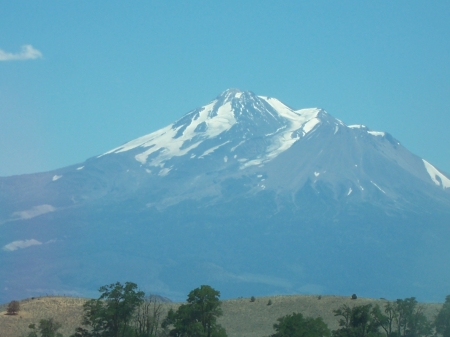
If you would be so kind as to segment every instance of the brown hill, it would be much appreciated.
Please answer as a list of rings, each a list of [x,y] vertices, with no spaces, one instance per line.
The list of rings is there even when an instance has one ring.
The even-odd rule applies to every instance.
[[[382,305],[387,301],[380,299],[359,298],[352,301],[350,297],[334,296],[322,296],[304,295],[285,296],[259,297],[252,303],[249,298],[242,298],[223,301],[222,305],[224,314],[220,321],[227,331],[229,337],[261,337],[270,335],[273,331],[272,327],[278,317],[295,312],[299,312],[306,316],[317,317],[321,316],[331,329],[337,329],[337,320],[332,311],[345,304],[350,305],[377,304]],[[75,327],[79,326],[82,313],[82,305],[87,299],[66,297],[42,297],[20,301],[20,314],[13,316],[6,315],[6,305],[0,306],[0,337],[24,337],[29,333],[28,325],[32,323],[38,323],[40,319],[52,318],[64,326],[59,331],[66,337],[74,332]],[[443,304],[429,303],[422,303],[426,314],[432,320]],[[165,310],[177,307],[178,303],[163,303]],[[269,298],[273,304],[268,305]]]

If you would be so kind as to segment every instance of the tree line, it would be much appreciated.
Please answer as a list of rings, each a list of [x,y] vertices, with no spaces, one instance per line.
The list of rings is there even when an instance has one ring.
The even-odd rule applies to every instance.
[[[343,305],[332,312],[338,318],[339,328],[331,332],[321,318],[304,318],[301,313],[295,313],[281,317],[274,326],[276,333],[270,337],[389,337],[428,337],[435,336],[450,337],[450,294],[436,317],[432,321],[428,320],[424,313],[424,308],[418,303],[414,297],[403,299],[398,299],[394,302],[388,302],[382,307],[370,304],[353,306]]]
[[[226,330],[216,321],[222,314],[220,292],[207,285],[203,285],[193,290],[188,294],[186,303],[179,306],[177,310],[170,309],[165,315],[162,302],[155,297],[146,297],[144,293],[138,289],[135,283],[128,282],[124,284],[118,283],[106,285],[99,289],[101,294],[99,298],[87,301],[83,306],[83,314],[81,324],[70,337],[227,337]],[[414,297],[387,302],[382,306],[369,304],[351,306],[343,305],[332,312],[338,320],[339,328],[331,331],[321,317],[305,317],[300,313],[294,313],[279,317],[273,327],[275,332],[269,337],[441,337],[450,337],[450,294],[435,318],[430,320],[424,315],[424,307],[420,305]],[[52,319],[43,319],[37,325],[31,323],[29,337],[63,337],[58,331],[62,325]]]

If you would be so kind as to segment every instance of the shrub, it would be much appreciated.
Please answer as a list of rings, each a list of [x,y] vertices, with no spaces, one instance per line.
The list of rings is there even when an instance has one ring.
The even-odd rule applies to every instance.
[[[13,300],[8,304],[7,311],[7,315],[17,315],[20,309],[20,305],[18,301]]]
[[[357,299],[357,295],[356,294],[352,294],[351,298],[352,300],[356,300]]]
[[[31,324],[29,325],[29,329],[31,329],[27,337],[38,337],[38,331],[41,337],[63,337],[62,334],[57,332],[61,327],[62,326],[60,323],[56,322],[51,318],[47,319],[41,319],[39,323],[38,327],[36,327],[36,324]]]
[[[251,296],[250,301],[251,302],[255,302],[255,300],[256,300],[254,296]]]
[[[272,302],[270,298],[267,304],[268,306],[272,305]]]
[[[330,337],[331,333],[327,326],[320,317],[318,318],[305,317],[300,313],[293,313],[292,315],[288,315],[278,318],[277,321],[279,323],[274,324],[273,327],[277,333],[271,335],[271,337],[296,337],[300,336],[317,337]]]

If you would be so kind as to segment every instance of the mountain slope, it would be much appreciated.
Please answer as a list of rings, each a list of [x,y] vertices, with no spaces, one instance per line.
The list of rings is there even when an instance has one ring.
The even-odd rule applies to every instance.
[[[390,134],[371,130],[363,125],[348,126],[319,108],[293,110],[276,99],[230,88],[208,104],[192,111],[167,127],[131,141],[83,163],[46,173],[0,178],[0,246],[0,262],[6,266],[0,273],[1,298],[9,298],[17,294],[60,293],[71,289],[85,296],[101,285],[120,279],[134,281],[151,291],[176,298],[199,283],[217,283],[226,296],[280,293],[342,293],[358,291],[368,296],[421,296],[425,300],[439,300],[446,294],[450,273],[443,267],[450,256],[448,232],[450,221],[450,179],[431,164],[409,152]]]

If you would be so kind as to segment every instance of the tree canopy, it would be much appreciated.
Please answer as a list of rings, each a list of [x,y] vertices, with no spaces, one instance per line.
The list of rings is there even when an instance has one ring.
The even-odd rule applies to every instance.
[[[419,305],[415,297],[403,299],[398,299],[394,302],[387,302],[383,310],[377,305],[373,306],[369,304],[351,307],[344,305],[338,309],[333,311],[335,316],[339,317],[339,329],[333,331],[333,337],[375,337],[380,336],[384,333],[386,337],[424,337],[431,336],[432,332],[432,325],[426,317],[423,311],[423,307]]]
[[[320,317],[318,318],[312,318],[310,317],[304,318],[301,313],[293,313],[293,314],[284,316],[277,319],[278,323],[274,323],[275,334],[271,335],[271,337],[330,337],[330,331],[327,326]]]
[[[351,307],[344,305],[340,308],[336,310],[333,310],[335,316],[339,317],[339,329],[333,331],[333,337],[381,337],[382,334],[379,331],[379,323],[374,318],[371,312],[372,305],[368,304],[369,305],[364,305]]]
[[[170,310],[165,321],[165,326],[172,326],[169,335],[176,337],[226,337],[226,332],[217,322],[217,318],[222,315],[220,296],[220,292],[207,285],[203,285],[191,291],[188,296],[187,303],[180,306],[176,311]]]
[[[12,300],[8,305],[7,310],[7,314],[10,315],[17,315],[20,309],[20,303],[18,301]]]
[[[123,285],[117,281],[117,283],[103,286],[99,289],[101,296],[97,299],[90,300],[83,305],[84,311],[82,325],[88,327],[89,329],[78,328],[74,336],[111,337],[127,336],[131,335],[131,328],[130,323],[136,309],[144,300],[144,292],[137,290],[137,285],[131,282],[127,282]]]

